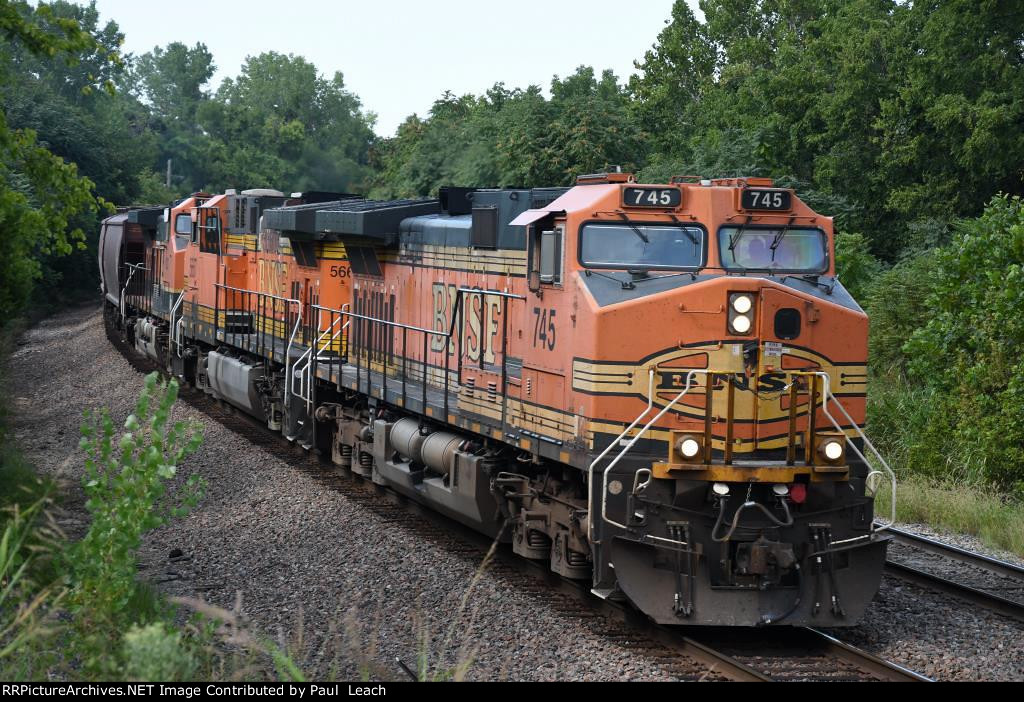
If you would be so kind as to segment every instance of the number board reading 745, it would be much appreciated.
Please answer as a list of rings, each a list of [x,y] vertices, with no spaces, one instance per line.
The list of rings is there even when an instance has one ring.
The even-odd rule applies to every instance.
[[[742,191],[741,208],[745,210],[788,211],[792,209],[792,193],[784,190],[765,190],[748,188]]]
[[[628,187],[623,189],[623,206],[630,208],[676,209],[682,204],[682,194],[679,188],[652,188]]]

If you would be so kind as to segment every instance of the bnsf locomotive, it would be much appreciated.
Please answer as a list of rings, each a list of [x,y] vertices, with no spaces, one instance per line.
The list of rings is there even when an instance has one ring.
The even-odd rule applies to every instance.
[[[107,323],[136,349],[174,374],[352,471],[496,538],[569,578],[590,580],[597,596],[626,599],[657,622],[699,625],[854,625],[879,585],[888,540],[874,513],[874,489],[892,475],[864,437],[868,318],[836,278],[832,222],[768,179],[675,179],[669,185],[641,185],[626,173],[583,176],[572,189],[443,189],[437,199],[381,202],[327,192],[286,195],[268,190],[193,195],[171,207],[127,210],[103,222],[100,261]]]

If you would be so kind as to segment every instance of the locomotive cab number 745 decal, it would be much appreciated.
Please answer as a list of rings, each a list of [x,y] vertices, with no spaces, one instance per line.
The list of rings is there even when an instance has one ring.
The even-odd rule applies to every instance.
[[[550,309],[534,308],[535,323],[534,327],[533,344],[534,348],[546,348],[550,351],[554,351],[556,344],[556,330],[555,325],[556,309]]]

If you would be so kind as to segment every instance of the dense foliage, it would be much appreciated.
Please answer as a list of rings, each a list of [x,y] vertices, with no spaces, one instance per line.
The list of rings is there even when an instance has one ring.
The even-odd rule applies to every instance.
[[[440,185],[531,186],[570,184],[577,174],[601,171],[610,163],[634,167],[645,150],[645,136],[630,114],[628,94],[609,70],[598,78],[590,67],[582,67],[566,79],[553,78],[550,98],[546,98],[538,86],[512,90],[499,83],[481,97],[445,95],[433,105],[429,119],[423,120],[413,114],[399,129],[397,136],[378,145],[375,154],[375,192],[380,195],[412,196],[433,194]]]

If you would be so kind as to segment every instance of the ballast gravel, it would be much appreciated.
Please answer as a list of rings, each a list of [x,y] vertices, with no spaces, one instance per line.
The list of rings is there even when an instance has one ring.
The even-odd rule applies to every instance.
[[[676,680],[671,659],[605,632],[614,625],[600,617],[576,616],[536,589],[520,589],[502,572],[480,570],[479,550],[451,548],[443,539],[423,538],[419,516],[391,520],[339,492],[311,471],[297,468],[182,402],[175,414],[203,424],[204,445],[178,469],[177,483],[198,472],[206,481],[206,496],[190,515],[148,535],[140,554],[140,575],[170,596],[195,598],[230,611],[239,605],[254,630],[295,651],[297,662],[312,679],[406,679],[397,659],[413,670],[424,659],[433,671],[461,671],[470,680]],[[88,523],[81,488],[83,457],[79,444],[83,410],[109,409],[118,427],[132,410],[144,379],[107,341],[98,306],[63,311],[26,332],[15,346],[4,373],[14,436],[39,470],[59,480],[64,498],[63,526],[72,539],[82,534]],[[856,628],[832,631],[834,635],[928,676],[945,680],[1024,680],[1024,626],[994,615],[973,612],[962,602],[886,578],[864,622]]]

